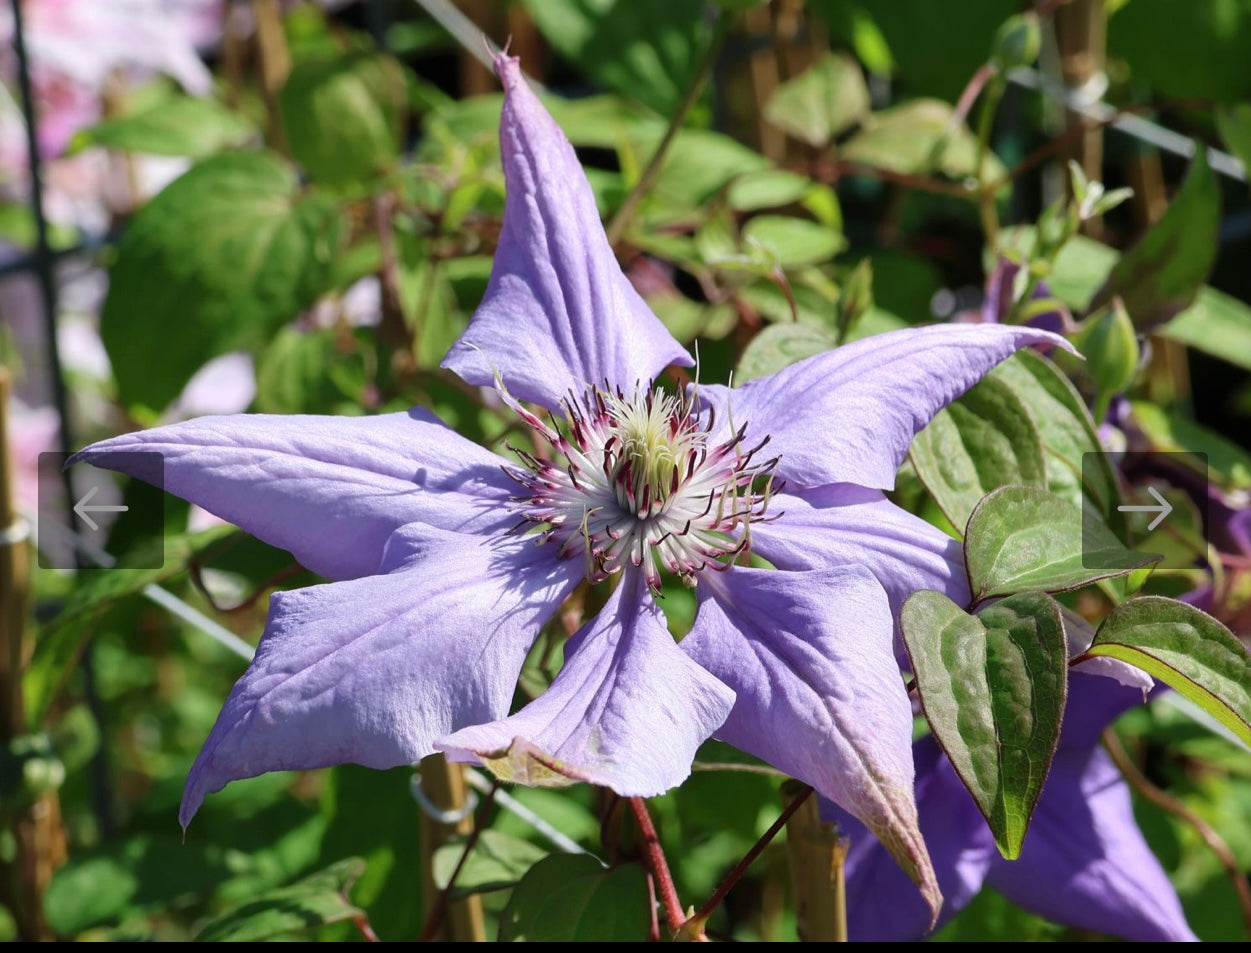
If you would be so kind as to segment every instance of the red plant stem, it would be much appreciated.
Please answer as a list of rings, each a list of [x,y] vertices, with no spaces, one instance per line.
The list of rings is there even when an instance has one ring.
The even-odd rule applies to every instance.
[[[964,122],[974,103],[991,78],[995,75],[997,71],[995,66],[989,62],[984,64],[975,72],[962,93],[956,105],[950,121],[950,126],[954,128],[959,126]]]
[[[657,901],[655,885],[655,879],[652,873],[648,870],[646,877],[649,899],[649,931],[648,938],[650,942],[659,942],[661,938],[657,914]]]
[[[726,876],[709,899],[691,919],[701,923],[707,920],[741,878],[745,872],[791,817],[813,792],[811,785],[806,787],[789,803],[780,816]]]
[[[367,942],[380,942],[380,939],[374,931],[366,916],[361,915],[353,918],[353,922]]]
[[[685,920],[681,904],[665,856],[649,813],[643,798],[631,797],[628,800],[643,838],[649,868],[659,890],[669,928],[675,933],[680,930]]]

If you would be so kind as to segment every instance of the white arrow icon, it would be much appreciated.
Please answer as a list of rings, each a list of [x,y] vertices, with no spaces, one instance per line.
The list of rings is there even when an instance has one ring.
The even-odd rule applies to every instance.
[[[124,505],[103,505],[87,506],[88,502],[95,496],[98,491],[99,487],[92,486],[87,492],[73,507],[74,513],[82,519],[89,526],[92,531],[98,531],[99,525],[87,514],[91,512],[126,512],[129,508]]]
[[[1154,531],[1157,527],[1173,510],[1172,505],[1152,486],[1148,485],[1147,490],[1155,499],[1159,505],[1125,505],[1117,507],[1118,511],[1125,512],[1145,512],[1158,514],[1148,525],[1148,531]]]

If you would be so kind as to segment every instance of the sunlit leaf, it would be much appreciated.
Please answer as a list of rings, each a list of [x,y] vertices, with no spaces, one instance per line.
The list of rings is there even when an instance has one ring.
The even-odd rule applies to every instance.
[[[1014,390],[999,377],[987,377],[935,417],[914,439],[909,452],[918,475],[952,524],[963,528],[980,499],[998,487],[1013,484],[1047,488],[1042,439],[1027,409]]]
[[[800,360],[831,349],[838,344],[832,331],[809,323],[776,323],[763,328],[751,341],[744,350],[735,375],[735,383],[741,383],[771,374]]]
[[[1033,809],[1041,792],[1058,740],[1067,686],[1067,650],[1058,603],[1041,592],[1012,595],[971,616],[940,592],[921,591],[908,598],[901,613],[901,626],[924,712],[935,736],[989,824],[1001,853],[1010,860],[1018,857]]]
[[[399,153],[407,94],[403,69],[395,59],[381,54],[360,53],[320,60],[308,60],[296,65],[282,88],[279,99],[283,128],[293,155],[314,180],[338,186],[363,182],[387,168]]]
[[[1156,560],[1155,556],[1128,550],[1098,518],[1061,498],[1036,487],[1008,486],[992,492],[979,504],[970,517],[966,534],[965,555],[971,588],[977,601],[1029,590],[1056,592],[1076,588],[1105,577],[1122,575]]]
[[[255,126],[241,115],[210,99],[181,96],[168,99],[142,111],[101,122],[80,131],[75,135],[72,145],[74,149],[98,146],[147,154],[201,158],[230,147],[242,145],[257,134]]]
[[[869,112],[869,95],[860,66],[850,57],[843,54],[827,52],[801,73],[778,86],[764,106],[764,117],[793,137],[816,147],[826,145],[838,135],[855,124]]]
[[[1251,744],[1251,655],[1239,640],[1216,619],[1186,603],[1157,596],[1145,596],[1122,603],[1103,621],[1087,654],[1114,658],[1138,666],[1202,707],[1247,744]]]
[[[1194,159],[1182,186],[1163,216],[1151,226],[1141,240],[1118,261],[1092,299],[1090,307],[1096,310],[1120,296],[1135,326],[1141,330],[1156,328],[1190,306],[1211,271],[1219,245],[1220,196],[1218,183],[1208,164],[1205,149],[1196,149]]]
[[[338,244],[337,206],[315,191],[302,191],[291,166],[272,153],[227,153],[204,160],[170,185],[137,213],[121,240],[101,318],[101,335],[113,367],[122,403],[162,410],[207,359],[229,350],[253,346],[278,324],[293,318],[324,288]]]

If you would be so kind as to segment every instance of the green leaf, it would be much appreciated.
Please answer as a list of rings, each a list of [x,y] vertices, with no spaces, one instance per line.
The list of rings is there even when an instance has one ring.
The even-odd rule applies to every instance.
[[[351,892],[355,903],[366,910],[376,933],[385,938],[413,937],[420,933],[424,919],[421,838],[421,810],[414,810],[411,785],[414,773],[409,766],[382,772],[346,763],[327,770],[317,811],[327,820],[317,863],[322,866],[349,857],[363,857],[368,867]],[[355,930],[346,926],[339,928],[344,937],[357,934]]]
[[[546,40],[560,54],[604,86],[647,105],[664,115],[673,115],[696,74],[701,56],[709,41],[707,22],[692,4],[668,0],[523,0],[523,6]]]
[[[1083,400],[1067,377],[1047,359],[1032,351],[1023,350],[999,365],[987,377],[1007,384],[1027,409],[1039,433],[1045,453],[1047,486],[1050,491],[1078,507],[1089,503],[1116,532],[1124,528],[1123,516],[1116,510],[1120,497],[1117,476],[1098,438],[1094,422]],[[1093,466],[1083,467],[1085,455],[1092,453]]]
[[[814,186],[812,180],[802,175],[779,169],[767,169],[739,176],[730,185],[727,196],[730,207],[737,211],[753,211],[766,208],[775,208],[800,201]]]
[[[673,206],[679,209],[694,207],[706,201],[735,178],[744,174],[769,169],[769,163],[762,155],[726,136],[710,130],[682,129],[671,142],[649,195],[653,205]],[[640,163],[648,162],[663,138],[664,124],[635,124],[628,138]]]
[[[627,865],[605,870],[596,859],[586,855],[554,854],[535,864],[517,885],[500,918],[499,941],[643,941],[647,939],[650,903],[643,871],[638,865]]]
[[[863,128],[840,148],[840,158],[903,174],[922,174],[938,171],[955,178],[976,174],[977,146],[975,136],[962,124],[953,126],[953,109],[949,104],[933,99],[917,99],[873,113]],[[1002,164],[988,151],[980,179],[992,182],[1002,174]]]
[[[919,477],[953,526],[964,527],[978,502],[994,489],[1011,484],[1047,488],[1044,452],[1040,434],[1023,402],[1009,385],[997,377],[986,377],[940,413],[914,439],[909,454]]]
[[[450,896],[455,899],[472,894],[495,891],[513,886],[539,861],[548,855],[548,851],[526,840],[490,829],[481,832],[458,877]],[[464,851],[464,837],[457,837],[434,852],[432,876],[437,889],[442,890],[446,888]]]
[[[1219,245],[1220,198],[1219,185],[1207,162],[1205,148],[1196,148],[1193,162],[1180,190],[1164,214],[1132,249],[1120,258],[1090,303],[1093,311],[1119,296],[1137,328],[1147,330],[1158,327],[1191,305],[1211,271]]]
[[[749,220],[742,229],[742,236],[745,242],[754,243],[765,249],[785,268],[794,268],[826,261],[846,247],[846,241],[841,233],[811,220],[779,215],[759,215]]]
[[[376,53],[356,53],[298,63],[287,78],[278,98],[282,124],[292,155],[314,180],[339,187],[365,182],[388,168],[400,153],[408,92],[403,67],[392,57]]]
[[[1251,488],[1251,454],[1233,441],[1193,421],[1146,401],[1132,401],[1131,405],[1134,422],[1140,427],[1155,451],[1172,452],[1199,452],[1207,455],[1209,468],[1218,475],[1222,484],[1234,489]]]
[[[763,328],[746,346],[737,367],[735,382],[740,384],[753,379],[771,374],[800,360],[832,349],[838,345],[833,331],[811,324],[805,323],[776,323]]]
[[[206,159],[171,184],[137,213],[121,241],[101,319],[101,335],[115,374],[121,401],[128,406],[142,405],[156,412],[165,407],[208,358],[232,349],[253,347],[281,322],[292,319],[322,291],[338,241],[337,206],[316,192],[301,192],[291,166],[272,153],[232,153]]]
[[[243,145],[256,136],[257,131],[250,121],[213,100],[183,96],[178,96],[163,101],[143,111],[104,121],[75,133],[72,146],[75,150],[92,146],[101,146],[121,150],[148,154],[200,158],[230,147]]]
[[[1096,516],[1057,496],[1034,487],[1008,485],[991,493],[980,502],[968,521],[964,556],[975,601],[1031,590],[1054,592],[1077,588],[1097,580],[1126,573],[1155,561],[1159,557],[1127,550]]]
[[[125,916],[148,910],[167,908],[177,901],[205,894],[230,876],[220,851],[199,843],[183,845],[175,838],[141,834],[119,841],[108,842],[95,849],[76,852],[65,865],[56,871],[43,898],[44,911],[51,929],[59,936],[72,936],[90,927],[118,921]]]
[[[1251,170],[1251,102],[1220,106],[1216,112],[1218,130],[1227,147],[1242,162],[1244,170]]]
[[[363,912],[348,900],[349,891],[365,870],[365,861],[359,858],[349,858],[338,862],[289,886],[267,892],[215,918],[202,927],[195,939],[199,942],[255,942],[301,932],[317,926],[362,916]]]
[[[1087,655],[1112,657],[1139,667],[1203,708],[1247,744],[1251,744],[1251,655],[1225,625],[1191,605],[1159,596],[1145,596],[1123,602],[1102,622]]]
[[[817,148],[826,145],[838,135],[861,120],[869,111],[869,94],[859,64],[846,54],[827,52],[800,74],[778,86],[765,104],[764,115],[767,120],[793,137]]]
[[[256,407],[259,412],[281,414],[328,413],[336,409],[337,404],[352,397],[359,399],[364,388],[365,374],[358,355],[340,350],[341,336],[334,330],[302,331],[293,327],[284,327],[279,330],[258,361],[256,374],[257,382]],[[350,346],[356,342],[349,336],[347,340]],[[340,384],[348,384],[347,392]]]
[[[714,305],[696,302],[679,294],[655,294],[646,296],[648,305],[664,324],[671,334],[680,341],[686,342],[698,337],[711,340],[717,340],[725,337],[737,327],[738,315],[733,306],[728,303]]]
[[[1160,335],[1237,365],[1251,371],[1251,308],[1245,302],[1211,288],[1202,288],[1192,306],[1157,330]]]
[[[1202,287],[1190,306],[1157,329],[1155,333],[1251,370],[1251,308],[1246,303],[1209,287]],[[1070,239],[1060,251],[1047,278],[1048,285],[1054,295],[1075,310],[1086,310],[1091,297],[1117,262],[1119,256],[1116,250],[1079,234]],[[1004,247],[1029,248],[1033,240],[1033,228],[1005,229]]]
[[[1057,745],[1067,689],[1067,647],[1058,603],[1043,593],[1024,593],[1011,596],[982,610],[977,616],[969,615],[942,593],[922,590],[909,597],[901,612],[901,630],[912,664],[922,708],[936,738],[990,826],[1000,851],[1008,860],[1017,858]]]
[[[183,571],[191,557],[237,531],[234,527],[220,526],[195,534],[171,535],[164,538],[164,564],[158,569],[132,569],[84,570],[79,573],[72,593],[59,614],[43,626],[32,657],[23,679],[27,716],[31,724],[41,724],[48,708],[92,632],[92,620],[115,601],[133,596],[148,586],[159,583]]]

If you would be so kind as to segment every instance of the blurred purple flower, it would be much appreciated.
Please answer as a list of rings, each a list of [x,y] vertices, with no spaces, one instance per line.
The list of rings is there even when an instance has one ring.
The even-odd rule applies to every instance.
[[[57,450],[58,416],[52,407],[31,408],[14,396],[8,406],[8,423],[10,435],[10,448],[15,486],[15,500],[18,510],[27,513],[36,513],[38,506],[40,473],[38,466],[39,453]]]
[[[1125,711],[1143,702],[1150,679],[1131,667],[1111,659],[1098,659],[1102,666],[1081,663],[1071,671],[1068,701],[1059,744],[1018,860],[1009,862],[998,852],[988,825],[932,735],[916,742],[916,795],[921,826],[945,901],[938,923],[951,919],[987,885],[1025,909],[1061,924],[1138,941],[1194,940],[1175,891],[1136,825],[1128,786],[1098,740],[1103,729]],[[852,840],[846,868],[850,940],[903,941],[923,938],[930,930],[931,914],[882,848],[852,816],[825,801],[822,813]]]
[[[980,309],[976,311],[966,311],[956,317],[957,321],[980,323],[1003,323],[1011,314],[1017,298],[1016,284],[1021,277],[1022,264],[1008,258],[1000,258],[995,268],[987,278],[984,298]],[[1071,314],[1063,304],[1052,296],[1045,282],[1040,282],[1033,288],[1030,301],[1048,305],[1030,316],[1022,325],[1065,335],[1074,325]]]
[[[942,326],[882,335],[814,357],[735,390],[714,386],[676,395],[651,386],[666,365],[693,363],[629,284],[615,260],[573,149],[526,84],[515,60],[501,55],[495,65],[507,93],[500,127],[508,203],[485,301],[443,363],[472,385],[493,384],[550,452],[506,460],[462,438],[425,410],[360,418],[243,416],[207,418],[116,438],[86,450],[163,452],[167,488],[293,554],[308,568],[339,582],[275,595],[255,660],[234,688],[190,774],[179,818],[187,824],[207,794],[240,777],[349,762],[386,769],[441,750],[454,760],[484,763],[503,778],[534,784],[594,782],[626,795],[658,795],[686,778],[698,745],[714,734],[813,785],[872,827],[918,883],[933,908],[940,900],[916,820],[911,749],[912,713],[894,655],[892,609],[919,587],[968,601],[958,543],[885,498],[912,438],[933,415],[1019,347],[1057,339],[1041,331],[995,326]],[[507,716],[521,666],[539,631],[579,582],[617,580],[604,606],[565,646],[565,665],[543,696]],[[700,609],[692,632],[676,645],[655,598],[663,570],[699,588]],[[772,562],[776,570],[739,566],[748,550]],[[519,402],[538,404],[553,415],[543,421]]]

